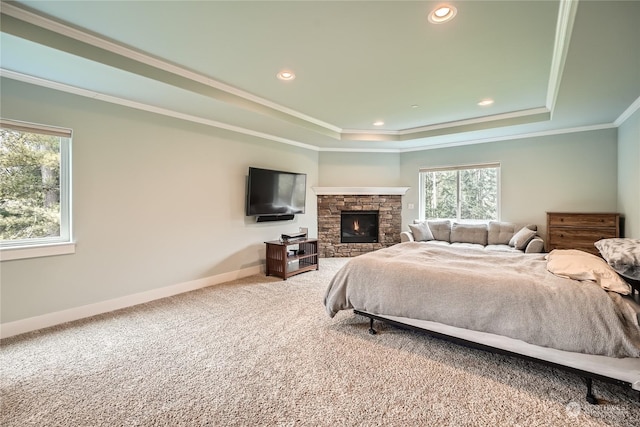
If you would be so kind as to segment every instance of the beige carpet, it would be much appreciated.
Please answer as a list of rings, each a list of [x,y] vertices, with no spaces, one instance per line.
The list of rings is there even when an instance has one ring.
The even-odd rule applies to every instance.
[[[1,426],[447,426],[640,426],[640,407],[637,394],[628,388],[596,381],[593,390],[602,403],[594,407],[585,402],[585,386],[580,377],[537,364],[466,348],[420,334],[378,325],[379,335],[368,335],[368,322],[346,310],[331,320],[325,313],[322,300],[327,283],[345,259],[321,259],[320,271],[301,274],[285,281],[260,275],[2,341],[0,355],[2,411]]]

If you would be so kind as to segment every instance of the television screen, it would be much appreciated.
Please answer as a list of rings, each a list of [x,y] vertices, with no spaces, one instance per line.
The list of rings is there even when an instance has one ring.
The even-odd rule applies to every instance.
[[[305,212],[306,186],[306,174],[263,169],[250,167],[248,179],[246,212],[247,216],[301,214]]]

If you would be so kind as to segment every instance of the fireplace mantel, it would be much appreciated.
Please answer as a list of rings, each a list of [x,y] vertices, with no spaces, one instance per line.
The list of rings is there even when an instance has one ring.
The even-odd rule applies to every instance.
[[[313,191],[318,195],[404,195],[410,187],[312,187]]]

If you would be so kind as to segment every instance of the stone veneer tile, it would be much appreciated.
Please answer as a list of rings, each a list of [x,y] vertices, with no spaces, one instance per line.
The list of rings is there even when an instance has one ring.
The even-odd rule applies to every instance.
[[[400,195],[368,195],[364,196],[321,195],[317,197],[319,257],[352,257],[400,243],[402,201]],[[379,243],[340,243],[340,214],[343,210],[347,211],[368,210],[379,210]]]

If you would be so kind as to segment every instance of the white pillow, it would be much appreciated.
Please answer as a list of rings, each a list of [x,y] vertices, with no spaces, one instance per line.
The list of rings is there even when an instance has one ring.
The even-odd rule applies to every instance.
[[[425,241],[434,240],[434,237],[426,221],[421,223],[413,224],[409,224],[409,227],[413,235],[415,241]]]
[[[554,249],[546,256],[547,262],[547,270],[558,276],[578,280],[584,280],[593,281],[600,285],[603,289],[626,295],[631,294],[631,288],[604,260],[597,256],[586,252],[574,249],[568,249],[564,250]]]
[[[529,242],[531,241],[536,234],[536,231],[530,229],[526,227],[522,227],[517,233],[513,235],[509,242],[509,245],[516,248],[520,250],[524,250]]]

